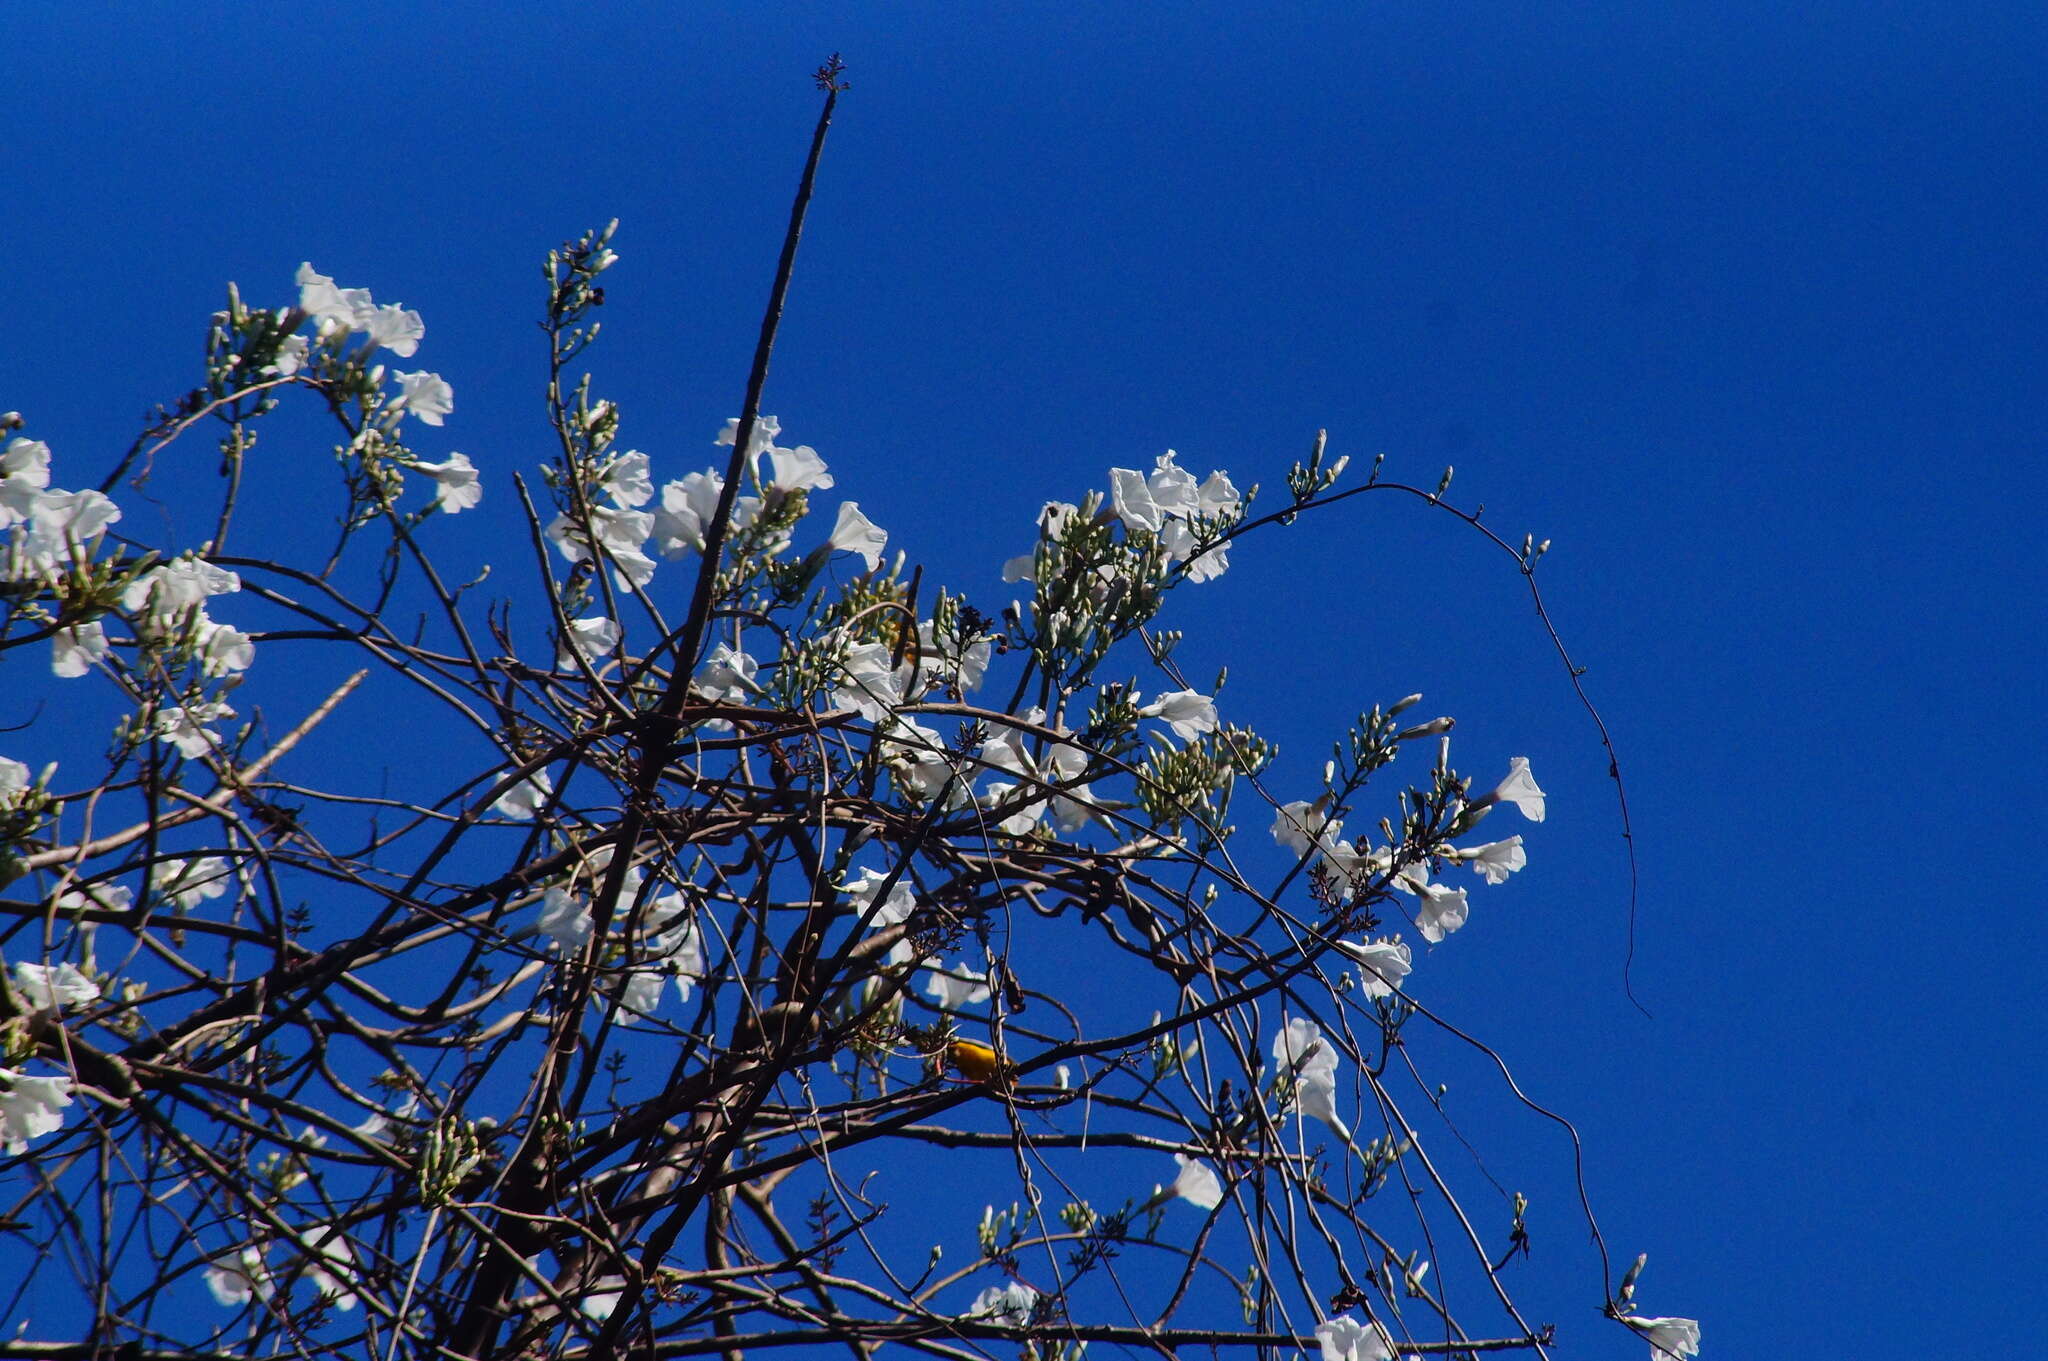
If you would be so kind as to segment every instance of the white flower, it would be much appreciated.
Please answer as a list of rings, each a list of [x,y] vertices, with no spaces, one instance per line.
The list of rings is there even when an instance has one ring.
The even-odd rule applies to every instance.
[[[1341,822],[1332,824],[1325,811],[1310,801],[1298,800],[1279,806],[1272,829],[1273,838],[1278,845],[1302,854],[1308,853],[1312,844],[1320,844],[1335,837],[1341,830]]]
[[[249,635],[231,626],[204,618],[198,627],[196,655],[204,674],[211,677],[219,677],[246,670],[253,664],[254,644]]]
[[[52,637],[53,650],[52,671],[58,678],[72,678],[83,676],[108,653],[108,643],[102,622],[96,619],[58,630]]]
[[[73,1103],[71,1078],[62,1076],[38,1077],[19,1071],[0,1068],[0,1140],[9,1156],[24,1152],[28,1140],[58,1130],[63,1124],[62,1110]]]
[[[1089,783],[1072,783],[1088,769],[1090,756],[1082,749],[1066,742],[1052,747],[1047,757],[1046,782],[1060,787],[1050,800],[1050,809],[1055,823],[1062,832],[1072,834],[1093,821],[1103,820],[1105,814],[1096,801],[1096,797]]]
[[[377,307],[364,318],[363,328],[371,346],[386,348],[401,357],[412,357],[424,335],[424,322],[419,312],[391,304]]]
[[[1359,963],[1363,997],[1370,999],[1386,997],[1399,988],[1412,970],[1411,948],[1397,938],[1355,943],[1340,940],[1334,943],[1338,949]]]
[[[620,988],[620,1004],[630,1016],[651,1017],[657,1010],[668,980],[665,969],[653,967],[634,969],[626,975]]]
[[[794,448],[770,448],[767,452],[772,471],[770,486],[784,495],[797,490],[824,490],[837,485],[817,451],[809,446],[798,446]]]
[[[682,892],[672,892],[654,900],[649,906],[644,928],[651,955],[666,962],[675,979],[681,1000],[688,1001],[696,984],[706,975],[706,961],[702,933],[693,912],[692,900]],[[684,918],[679,925],[669,925],[679,917]]]
[[[427,425],[441,426],[445,416],[451,413],[454,405],[452,387],[437,374],[425,371],[399,372],[394,375],[401,385],[401,395],[391,403],[390,410],[405,410]]]
[[[435,483],[435,504],[443,512],[451,515],[480,504],[482,494],[480,475],[466,455],[457,452],[441,463],[415,461],[409,465],[412,471],[427,474]]]
[[[589,523],[619,575],[636,586],[643,585],[653,576],[656,564],[641,548],[653,532],[656,517],[654,513],[593,504],[589,509]],[[590,549],[582,527],[564,512],[547,527],[546,535],[570,562],[581,562],[590,558]]]
[[[9,758],[0,757],[0,810],[10,809],[19,805],[31,786],[29,769],[25,763]]]
[[[723,488],[723,479],[713,472],[697,472],[664,485],[661,495],[661,504],[655,513],[653,532],[659,549],[666,557],[675,558],[692,551],[701,552]]]
[[[721,642],[713,648],[700,667],[695,678],[695,689],[716,703],[747,704],[759,689],[755,679],[758,671],[758,662],[748,654]]]
[[[773,441],[780,433],[782,428],[777,417],[758,414],[750,436],[747,457],[751,460],[773,448]],[[716,445],[729,446],[735,444],[740,418],[727,418],[724,427],[714,440]]]
[[[15,436],[0,453],[0,479],[20,488],[42,489],[49,487],[51,452],[47,443]],[[0,518],[0,527],[6,527],[9,522]]]
[[[1139,709],[1140,715],[1164,719],[1183,743],[1193,741],[1198,735],[1214,732],[1219,724],[1213,699],[1191,690],[1182,690],[1162,695],[1152,703]]]
[[[157,714],[153,735],[172,743],[184,757],[196,759],[205,755],[220,742],[219,733],[205,725],[235,716],[236,711],[219,701],[208,701],[192,706],[167,706]]]
[[[1325,1042],[1319,1025],[1311,1019],[1297,1017],[1289,1020],[1283,1029],[1276,1034],[1272,1047],[1273,1058],[1284,1070],[1298,1077],[1320,1074],[1334,1078],[1339,1059],[1334,1047]]]
[[[218,1303],[227,1307],[244,1304],[255,1298],[268,1300],[274,1292],[271,1276],[258,1249],[252,1246],[243,1248],[237,1255],[215,1259],[204,1272],[205,1283]]]
[[[14,987],[32,1012],[80,1006],[96,1000],[101,996],[101,988],[71,963],[61,963],[54,967],[22,962],[15,967]]]
[[[308,339],[302,335],[294,334],[285,336],[280,340],[274,361],[265,367],[264,372],[284,377],[293,376],[302,369],[310,347]]]
[[[594,923],[582,901],[561,887],[552,887],[545,891],[537,922],[537,929],[565,952],[572,952],[578,949],[589,939]]]
[[[1293,1105],[1305,1116],[1320,1120],[1348,1141],[1350,1137],[1348,1128],[1335,1109],[1335,1081],[1339,1060],[1334,1046],[1322,1036],[1320,1028],[1313,1020],[1293,1018],[1276,1035],[1272,1048],[1273,1057],[1284,1073],[1293,1077]]]
[[[853,552],[862,558],[870,571],[878,569],[882,552],[887,542],[887,533],[870,522],[860,510],[857,501],[840,504],[837,521],[828,540],[828,547],[835,552]]]
[[[900,781],[918,800],[929,800],[938,796],[947,786],[954,769],[943,741],[936,731],[901,715],[893,715],[883,721],[881,732],[885,747],[885,759]],[[953,785],[956,800],[964,796],[967,782],[961,781]]]
[[[1459,848],[1454,854],[1456,859],[1467,864],[1489,884],[1501,884],[1513,872],[1526,867],[1527,859],[1521,835],[1517,834],[1505,840],[1473,847]]]
[[[338,289],[332,278],[317,273],[308,262],[302,262],[294,279],[300,289],[299,308],[317,323],[323,335],[335,328],[351,329],[368,324],[376,313],[369,289]]]
[[[893,652],[887,645],[871,642],[858,644],[848,648],[844,662],[844,675],[835,691],[835,711],[855,710],[871,721],[879,722],[886,718],[892,709],[904,702],[904,689],[909,673],[908,665],[899,668],[893,664]]]
[[[1216,470],[1198,488],[1198,512],[1203,516],[1215,518],[1235,517],[1242,509],[1242,498],[1225,471]]]
[[[302,1244],[314,1257],[305,1270],[306,1279],[315,1286],[322,1300],[344,1311],[355,1309],[359,1297],[343,1283],[353,1272],[355,1257],[347,1241],[331,1226],[324,1226],[301,1240]]]
[[[518,821],[531,820],[546,802],[552,791],[551,780],[547,770],[541,769],[508,790],[493,803],[492,811],[502,817]]]
[[[1465,888],[1451,889],[1439,884],[1423,884],[1418,890],[1421,900],[1417,909],[1417,926],[1424,938],[1433,944],[1438,943],[1447,935],[1461,928],[1467,922],[1469,907]]]
[[[1158,533],[1168,518],[1184,518],[1200,512],[1200,500],[1193,476],[1175,464],[1176,452],[1169,450],[1156,461],[1154,471],[1148,476],[1129,469],[1113,468],[1110,473],[1112,502],[1118,515],[1129,525]]]
[[[1650,1344],[1650,1361],[1679,1361],[1684,1357],[1698,1355],[1700,1348],[1700,1324],[1696,1320],[1674,1317],[1642,1318],[1628,1316],[1622,1320],[1641,1334]]]
[[[1527,757],[1511,758],[1509,773],[1492,793],[1477,802],[1474,806],[1485,808],[1501,802],[1513,803],[1525,818],[1533,822],[1543,822],[1545,815],[1545,794],[1534,781]]]
[[[150,868],[149,881],[152,892],[171,901],[182,911],[190,912],[204,901],[221,898],[228,890],[231,873],[228,863],[222,858],[209,856],[196,859],[171,859],[158,862]]]
[[[75,913],[91,909],[99,909],[115,913],[128,911],[133,902],[133,890],[127,886],[99,882],[79,886],[61,893],[54,906],[59,914]]]
[[[1186,521],[1175,520],[1168,523],[1161,535],[1161,540],[1173,561],[1191,558],[1186,574],[1188,581],[1199,583],[1220,577],[1228,568],[1229,542],[1218,542],[1197,551],[1200,540],[1195,531]]]
[[[962,1317],[1022,1327],[1029,1323],[1039,1296],[1035,1289],[1020,1282],[1014,1282],[1006,1286],[985,1288]]]
[[[1317,1325],[1314,1331],[1320,1345],[1322,1361],[1391,1361],[1395,1354],[1392,1340],[1382,1325],[1375,1321],[1363,1325],[1346,1314]]]
[[[568,621],[568,633],[558,646],[556,666],[560,669],[571,669],[578,654],[590,662],[608,656],[617,647],[622,635],[621,627],[614,621],[604,616],[591,616]]]
[[[934,969],[926,972],[925,990],[943,1009],[956,1010],[988,1000],[991,994],[986,971],[972,969],[963,964],[953,970],[945,971]]]
[[[181,620],[193,607],[203,607],[205,601],[213,596],[237,592],[242,588],[239,575],[188,553],[150,569],[132,582],[123,593],[121,605],[129,611],[141,614],[158,625]]]
[[[1224,1190],[1217,1175],[1209,1166],[1177,1152],[1172,1155],[1179,1170],[1170,1188],[1172,1193],[1204,1210],[1215,1210],[1224,1199]]]
[[[876,930],[906,921],[917,903],[907,876],[900,877],[888,896],[877,905],[875,900],[888,876],[876,870],[863,868],[856,879],[844,885],[854,911]],[[907,940],[898,940],[890,949],[887,960],[892,965],[908,962],[913,956]]]
[[[27,533],[17,541],[5,574],[15,577],[45,577],[57,574],[77,560],[90,557],[100,535],[111,524],[123,518],[119,506],[98,491],[44,491],[23,487],[17,495],[0,495],[0,504],[8,507],[9,519],[0,521],[0,528],[18,518],[27,520]],[[0,480],[0,493],[6,493],[8,483]]]
[[[920,621],[918,633],[922,665],[938,679],[955,681],[965,692],[980,689],[993,651],[992,641],[986,636],[973,637],[962,648],[950,634],[938,632],[932,620]]]
[[[599,486],[621,508],[638,508],[654,498],[654,489],[651,481],[649,455],[638,451],[629,451],[611,462],[599,477]]]

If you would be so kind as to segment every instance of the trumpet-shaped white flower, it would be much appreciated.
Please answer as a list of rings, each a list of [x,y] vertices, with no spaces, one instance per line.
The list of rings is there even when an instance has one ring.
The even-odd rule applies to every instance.
[[[1505,840],[1472,847],[1460,848],[1454,853],[1457,860],[1468,865],[1489,884],[1501,884],[1512,873],[1525,867],[1527,859],[1521,835],[1517,834]]]
[[[1159,718],[1166,722],[1182,742],[1190,742],[1200,735],[1214,732],[1219,724],[1214,699],[1191,690],[1183,690],[1165,694],[1137,711],[1143,716]]]
[[[657,564],[643,552],[643,546],[654,530],[654,513],[593,504],[589,509],[590,528],[619,575],[636,586],[644,585],[653,575]],[[570,562],[583,562],[591,556],[590,545],[583,528],[565,512],[550,523],[545,534]]]
[[[697,472],[669,482],[662,488],[660,505],[654,513],[654,534],[658,549],[665,557],[676,558],[690,552],[702,552],[709,525],[715,516],[723,485],[722,478],[711,472]]]
[[[1033,1288],[1020,1282],[1014,1282],[1006,1286],[991,1286],[980,1292],[970,1307],[961,1317],[1021,1327],[1029,1323],[1040,1294]]]
[[[1391,1361],[1395,1354],[1393,1342],[1382,1325],[1375,1321],[1361,1324],[1350,1315],[1346,1314],[1317,1325],[1314,1331],[1321,1349],[1321,1361]]]
[[[860,510],[857,502],[848,501],[840,504],[837,520],[828,540],[828,547],[835,552],[851,552],[861,557],[871,572],[878,569],[882,552],[887,544],[887,532],[874,525]]]
[[[1341,821],[1332,821],[1325,810],[1310,801],[1296,800],[1280,806],[1276,812],[1271,834],[1277,845],[1304,855],[1314,846],[1323,847],[1333,843],[1343,827]]]
[[[1158,534],[1168,519],[1189,517],[1199,513],[1201,505],[1196,484],[1191,474],[1177,466],[1175,451],[1169,450],[1157,459],[1154,470],[1148,475],[1129,469],[1113,468],[1110,472],[1112,502],[1117,514],[1129,525]]]
[[[954,774],[953,762],[940,735],[934,730],[900,714],[888,716],[881,728],[885,758],[897,777],[913,796],[921,801],[936,798],[947,788]],[[954,803],[965,798],[967,781],[952,782]]]
[[[926,972],[925,990],[942,1009],[957,1010],[988,1000],[991,994],[986,971],[972,969],[963,964],[947,970],[932,969]]]
[[[400,372],[395,375],[401,386],[401,395],[391,403],[390,410],[402,410],[429,425],[441,426],[454,407],[452,387],[436,373],[418,371],[410,373]]]
[[[0,453],[0,489],[8,492],[47,489],[50,479],[51,451],[47,443],[22,437],[13,437]],[[0,517],[4,517],[6,513],[4,500],[0,500]],[[0,519],[0,528],[8,527],[10,520]]]
[[[0,499],[10,506],[11,520],[0,520],[0,528],[16,519],[26,521],[25,532],[18,532],[0,562],[0,579],[47,579],[61,575],[76,562],[90,558],[106,528],[121,519],[121,511],[113,501],[98,491],[44,491],[23,487]],[[0,492],[5,492],[6,484],[0,481]]]
[[[823,490],[832,488],[837,484],[816,449],[801,445],[794,448],[771,447],[767,452],[772,474],[769,483],[773,490],[784,495],[797,490]]]
[[[1513,803],[1530,822],[1543,822],[1546,813],[1545,794],[1535,782],[1527,758],[1518,756],[1511,759],[1509,773],[1493,791],[1475,804],[1476,807],[1487,808],[1501,802]]]
[[[1356,943],[1340,940],[1335,943],[1337,948],[1359,964],[1362,995],[1369,1000],[1386,997],[1399,988],[1412,970],[1412,955],[1410,947],[1396,938]]]
[[[544,894],[537,922],[537,929],[553,941],[565,953],[579,950],[592,934],[594,922],[581,899],[561,887],[550,887]]]
[[[1204,1210],[1215,1210],[1224,1198],[1224,1189],[1216,1173],[1207,1165],[1177,1152],[1173,1155],[1178,1171],[1170,1189],[1173,1194]]]
[[[193,554],[188,553],[150,569],[130,583],[122,595],[122,607],[160,626],[180,620],[194,607],[202,607],[210,597],[241,591],[241,582],[237,573],[208,562]]]
[[[435,505],[444,513],[451,515],[480,504],[482,493],[479,474],[467,456],[457,452],[441,463],[416,461],[409,465],[412,471],[424,473],[435,482]]]
[[[655,492],[651,480],[649,455],[638,451],[628,451],[607,465],[598,480],[599,487],[620,507],[630,509],[638,508],[653,499]]]
[[[236,711],[222,702],[208,701],[192,706],[168,706],[158,712],[153,735],[171,743],[185,757],[195,759],[203,756],[219,744],[219,732],[205,725],[235,716]]]
[[[418,311],[403,308],[395,303],[376,307],[370,311],[361,328],[371,346],[389,349],[395,355],[408,358],[414,355],[425,334],[423,318]]]
[[[607,656],[617,647],[622,635],[621,627],[611,619],[600,615],[568,621],[567,635],[558,646],[557,666],[560,670],[573,668],[577,656],[592,662]]]
[[[339,289],[331,277],[320,274],[307,262],[302,262],[294,278],[300,289],[299,309],[317,324],[323,335],[335,329],[354,329],[368,324],[376,311],[369,289]]]
[[[545,804],[552,792],[551,778],[545,769],[540,769],[508,790],[492,803],[492,811],[499,816],[518,821],[531,820]]]
[[[1467,921],[1469,910],[1466,889],[1452,889],[1440,884],[1422,884],[1417,891],[1421,900],[1417,908],[1417,926],[1424,938],[1433,944],[1438,943],[1447,935],[1461,928]]]
[[[904,702],[910,669],[907,663],[900,667],[894,664],[892,649],[883,644],[870,642],[853,645],[846,652],[843,673],[835,692],[835,711],[855,710],[871,721],[880,722],[896,707]]]
[[[876,870],[863,868],[854,879],[843,885],[855,913],[876,930],[903,923],[915,908],[916,898],[907,877],[900,877],[887,896],[877,904],[876,898],[889,876]],[[892,965],[906,963],[913,957],[909,941],[899,939],[890,949],[887,960]]]
[[[695,680],[695,687],[699,693],[717,702],[741,704],[749,702],[759,688],[755,680],[759,665],[752,656],[723,643],[715,645],[699,668]]]
[[[203,1274],[205,1283],[217,1302],[225,1308],[246,1304],[253,1299],[269,1300],[274,1292],[272,1277],[259,1250],[251,1245],[233,1255],[215,1259]]]
[[[101,988],[71,963],[65,962],[52,967],[22,961],[15,966],[14,988],[32,1012],[82,1006],[101,997]]]
[[[1697,1355],[1700,1349],[1700,1324],[1697,1320],[1674,1317],[1642,1318],[1629,1316],[1622,1320],[1650,1342],[1650,1361],[1681,1361],[1685,1357]]]
[[[1348,1128],[1335,1109],[1335,1087],[1339,1058],[1334,1046],[1324,1036],[1316,1022],[1305,1018],[1293,1018],[1276,1035],[1272,1048],[1274,1060],[1293,1080],[1292,1104],[1302,1115],[1319,1120],[1348,1141],[1350,1137]]]
[[[58,678],[74,678],[85,675],[95,664],[106,656],[109,646],[102,621],[92,620],[61,629],[52,635],[52,672]]]
[[[71,1079],[63,1076],[39,1077],[15,1070],[0,1068],[0,1140],[9,1156],[24,1152],[29,1139],[57,1131],[63,1124],[62,1111],[73,1103]]]
[[[9,758],[0,757],[0,810],[7,810],[19,805],[31,786],[30,771],[25,763]]]
[[[777,417],[765,415],[757,415],[754,427],[750,434],[747,456],[750,461],[772,449],[774,439],[780,434],[782,428]],[[736,440],[740,418],[728,418],[714,442],[722,446],[732,446]]]
[[[346,1238],[331,1226],[324,1226],[300,1241],[313,1258],[305,1269],[305,1277],[317,1290],[322,1300],[345,1312],[357,1307],[358,1296],[345,1282],[354,1274],[355,1256]]]
[[[209,619],[201,619],[198,630],[196,655],[205,676],[218,677],[247,670],[253,664],[254,642],[249,635],[229,625]]]
[[[227,861],[219,857],[208,856],[194,859],[183,858],[160,861],[150,867],[149,880],[151,892],[170,901],[182,911],[189,912],[205,901],[221,898],[228,890],[232,873]]]

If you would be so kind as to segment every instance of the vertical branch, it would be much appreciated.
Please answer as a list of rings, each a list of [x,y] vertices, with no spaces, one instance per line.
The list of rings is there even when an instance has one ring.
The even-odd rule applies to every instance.
[[[760,403],[825,140],[839,93],[848,87],[838,79],[845,67],[835,52],[813,77],[826,95],[794,201],[770,297],[762,322],[731,456],[713,520],[706,533],[700,569],[691,604],[676,649],[676,670],[658,711],[671,718],[682,708],[707,627],[730,519],[759,417]]]

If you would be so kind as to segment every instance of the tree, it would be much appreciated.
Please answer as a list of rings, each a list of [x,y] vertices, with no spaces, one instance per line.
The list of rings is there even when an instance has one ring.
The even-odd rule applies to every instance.
[[[0,462],[0,639],[11,697],[55,685],[71,729],[108,717],[92,776],[0,758],[1,1177],[22,1302],[71,1330],[67,1343],[4,1342],[6,1354],[449,1356],[682,1355],[790,1348],[1075,1357],[1086,1343],[1372,1357],[1547,1349],[1498,1278],[1526,1237],[1519,1197],[1504,1224],[1475,1221],[1419,1131],[1412,1029],[1444,1024],[1403,990],[1414,959],[1401,925],[1436,943],[1464,925],[1470,892],[1523,866],[1523,839],[1480,826],[1506,804],[1540,823],[1545,799],[1525,761],[1484,787],[1452,767],[1449,718],[1416,719],[1412,695],[1360,715],[1311,799],[1284,800],[1261,783],[1274,749],[1176,665],[1169,598],[1222,576],[1240,538],[1368,490],[1442,504],[1442,493],[1347,472],[1320,435],[1266,514],[1220,470],[1199,478],[1170,452],[1040,516],[1035,544],[1005,569],[1029,603],[991,612],[927,580],[849,500],[820,536],[826,462],[759,412],[770,355],[839,81],[834,63],[740,415],[726,424],[724,465],[657,484],[587,368],[614,230],[591,232],[547,256],[550,456],[537,494],[512,473],[539,607],[530,616],[443,571],[430,549],[438,519],[476,508],[487,483],[463,455],[427,460],[408,443],[453,412],[452,387],[431,371],[385,372],[424,338],[420,316],[302,267],[296,306],[230,304],[211,321],[204,381],[155,419],[96,490],[57,490],[50,448],[14,433]],[[335,428],[345,510],[326,560],[230,550],[259,424],[288,401],[314,404]],[[203,424],[223,454],[200,543],[133,538],[116,498]],[[1633,1315],[1636,1263],[1604,1305],[1664,1356],[1694,1352],[1696,1324]],[[1495,1323],[1467,1331],[1437,1284],[1454,1273],[1489,1283]],[[948,1259],[933,1217],[986,1197],[969,1260]],[[692,583],[686,607],[649,586],[665,560]],[[401,741],[396,780],[359,751]],[[60,744],[43,724],[9,738],[23,752]],[[1132,1187],[1112,1201],[1085,1192],[1109,1175]]]

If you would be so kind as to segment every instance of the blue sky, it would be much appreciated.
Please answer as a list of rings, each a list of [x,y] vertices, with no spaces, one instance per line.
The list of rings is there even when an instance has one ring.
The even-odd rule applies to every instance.
[[[1499,533],[1552,538],[1544,589],[1621,751],[1642,873],[1633,986],[1654,1020],[1622,995],[1628,876],[1603,754],[1507,564],[1445,518],[1377,497],[1247,546],[1185,616],[1191,660],[1231,666],[1230,710],[1282,741],[1302,786],[1351,713],[1414,689],[1460,719],[1461,767],[1487,773],[1526,753],[1553,799],[1528,869],[1428,961],[1428,1001],[1501,1043],[1528,1088],[1581,1123],[1602,1224],[1620,1256],[1649,1251],[1648,1307],[1705,1319],[1708,1356],[2019,1354],[2039,1251],[2024,1209],[2040,1188],[2042,922],[2044,600],[2039,385],[2048,359],[2042,12],[2006,5],[1179,5],[1070,5],[98,6],[10,10],[0,394],[68,468],[104,466],[151,403],[188,387],[224,281],[283,305],[299,261],[426,315],[424,361],[456,386],[446,441],[491,474],[540,461],[539,253],[587,227],[621,219],[599,382],[664,477],[705,465],[718,421],[733,413],[815,101],[805,74],[834,49],[851,63],[766,403],[903,547],[999,603],[998,563],[1028,545],[1034,511],[1169,448],[1270,490],[1322,426],[1338,451],[1431,486],[1445,465]],[[1537,1247],[1582,1272],[1583,1248],[1562,1205]],[[1594,1357],[1641,1350],[1566,1313]],[[480,516],[443,527],[474,548],[513,524]]]

